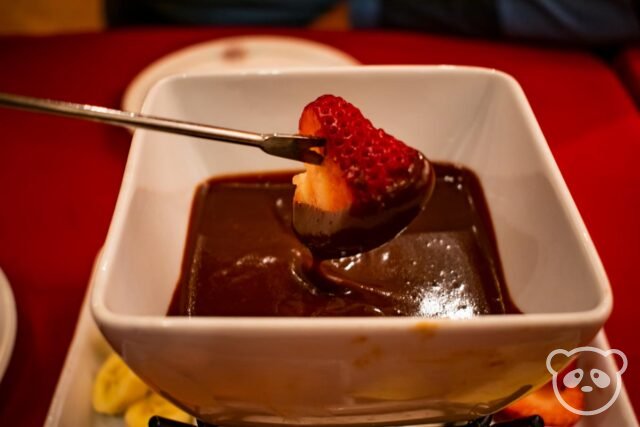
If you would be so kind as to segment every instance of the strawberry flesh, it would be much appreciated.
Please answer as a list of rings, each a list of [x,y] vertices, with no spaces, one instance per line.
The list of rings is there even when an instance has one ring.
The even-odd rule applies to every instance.
[[[560,427],[567,427],[572,426],[580,420],[581,416],[566,409],[558,400],[550,382],[538,390],[524,397],[501,411],[496,418],[503,420],[509,420],[516,419],[533,415],[540,415],[544,420],[546,425]],[[560,393],[565,402],[575,409],[584,410],[584,393],[579,389],[564,388]]]
[[[294,199],[294,228],[301,240],[320,258],[332,258],[350,255],[372,249],[393,238],[409,224],[426,204],[435,183],[433,169],[422,154],[380,129],[376,129],[356,107],[339,97],[331,95],[323,95],[306,106],[300,118],[299,130],[301,134],[325,138],[326,145],[318,150],[325,156],[321,166],[307,165],[305,174],[295,176],[296,192]]]

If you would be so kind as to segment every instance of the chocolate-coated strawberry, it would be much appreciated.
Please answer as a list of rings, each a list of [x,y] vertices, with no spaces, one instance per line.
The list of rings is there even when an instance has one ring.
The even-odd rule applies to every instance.
[[[355,254],[377,247],[394,237],[410,223],[424,206],[433,189],[435,178],[431,165],[422,154],[380,129],[376,129],[356,107],[339,97],[331,95],[323,95],[305,107],[300,119],[299,130],[301,134],[325,138],[326,145],[319,149],[325,157],[322,165],[306,165],[306,172],[295,176],[294,214],[293,225],[298,236],[318,258],[332,258]]]

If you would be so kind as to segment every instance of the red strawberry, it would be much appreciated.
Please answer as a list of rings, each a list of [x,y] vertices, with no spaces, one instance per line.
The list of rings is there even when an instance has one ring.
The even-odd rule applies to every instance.
[[[319,149],[325,157],[321,166],[306,165],[306,172],[294,177],[296,188],[294,199],[294,228],[305,244],[319,257],[328,258],[350,255],[374,248],[389,240],[402,231],[421,210],[431,194],[435,181],[434,173],[428,162],[422,154],[380,129],[376,129],[356,107],[337,96],[323,95],[305,107],[300,119],[299,130],[301,134],[326,138],[326,145]]]
[[[535,415],[539,415],[544,419],[545,425],[557,427],[565,427],[572,426],[580,420],[581,416],[566,409],[559,401],[555,394],[551,383],[544,386],[540,389],[528,395],[504,409],[498,414],[497,418],[503,420],[510,420]],[[565,402],[572,407],[579,410],[584,410],[584,393],[578,388],[564,388],[560,393]]]

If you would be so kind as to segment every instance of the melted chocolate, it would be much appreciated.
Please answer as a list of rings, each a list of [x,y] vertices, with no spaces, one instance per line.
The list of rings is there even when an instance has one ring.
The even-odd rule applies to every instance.
[[[420,155],[423,165],[420,177],[385,203],[373,202],[366,206],[355,206],[344,211],[334,212],[326,212],[308,204],[293,202],[293,228],[297,236],[311,251],[316,259],[327,259],[338,258],[357,254],[371,250],[391,240],[410,224],[426,205],[433,191],[435,178],[431,165]]]
[[[239,176],[214,179],[198,187],[195,195],[181,274],[168,314],[194,316],[409,316],[465,318],[477,315],[519,312],[510,300],[506,289],[490,220],[479,181],[470,170],[451,165],[435,163],[436,185],[428,205],[398,237],[371,251],[339,259],[313,262],[308,249],[299,242],[291,227],[293,185],[290,173]]]

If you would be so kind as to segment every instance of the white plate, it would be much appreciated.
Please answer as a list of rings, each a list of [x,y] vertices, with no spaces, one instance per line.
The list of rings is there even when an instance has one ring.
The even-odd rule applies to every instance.
[[[163,57],[146,67],[129,85],[123,98],[122,106],[124,110],[139,112],[148,91],[156,82],[171,75],[191,75],[225,71],[268,69],[280,69],[302,67],[313,67],[359,65],[358,61],[338,49],[319,43],[297,38],[280,36],[242,36],[221,39],[189,46]]]
[[[96,414],[91,407],[91,391],[94,378],[100,366],[111,351],[109,346],[99,331],[91,315],[87,299],[92,286],[90,282],[81,310],[80,316],[48,413],[44,427],[125,427],[122,418]],[[601,414],[584,418],[575,427],[639,427],[638,423],[624,387],[616,402],[607,410]],[[605,350],[610,347],[603,329],[589,345]],[[599,357],[600,364],[596,367],[613,377],[617,369],[613,360],[609,358],[603,365]],[[586,399],[586,410],[590,409],[590,398]],[[585,370],[597,366],[581,366]]]
[[[0,268],[0,380],[2,379],[10,360],[14,345],[17,326],[17,319],[15,302],[11,288],[7,279],[2,270]]]

